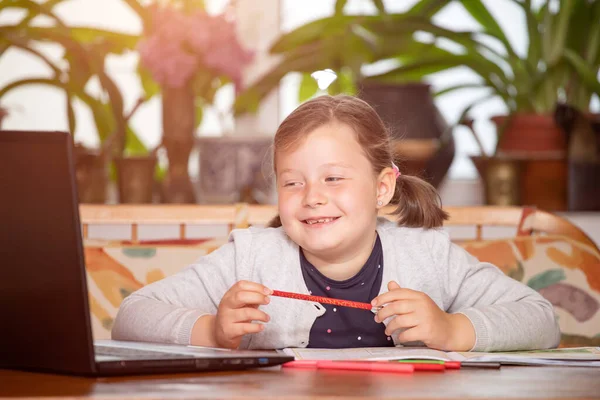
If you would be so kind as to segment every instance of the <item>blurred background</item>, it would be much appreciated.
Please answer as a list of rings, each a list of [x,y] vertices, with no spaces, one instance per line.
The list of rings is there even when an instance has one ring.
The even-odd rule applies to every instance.
[[[533,205],[549,211],[578,213],[600,210],[600,0],[186,0],[154,1],[132,0],[1,0],[0,5],[0,121],[2,129],[69,130],[75,141],[80,201],[88,203],[275,203],[268,153],[277,126],[298,104],[320,94],[348,93],[359,96],[373,105],[392,131],[396,156],[403,173],[420,175],[439,189],[444,205]]]

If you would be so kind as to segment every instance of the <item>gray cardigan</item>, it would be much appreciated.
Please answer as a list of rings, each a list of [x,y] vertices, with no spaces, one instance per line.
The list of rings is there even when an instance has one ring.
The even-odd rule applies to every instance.
[[[548,348],[558,346],[561,334],[551,304],[535,291],[507,276],[492,264],[480,262],[460,247],[452,243],[444,231],[437,229],[404,228],[381,218],[376,227],[382,243],[384,262],[383,280],[380,293],[387,291],[387,283],[393,279],[402,287],[426,293],[443,310],[449,313],[462,313],[472,322],[476,333],[475,351],[491,351]],[[249,228],[232,232],[228,243],[176,274],[144,287],[127,297],[122,303],[112,330],[112,339],[189,344],[192,327],[199,317],[206,314],[216,314],[220,300],[226,291],[237,281],[244,280],[259,282],[272,289],[309,294],[301,272],[298,246],[286,235],[282,228]],[[270,304],[261,307],[271,318],[262,332],[245,336],[239,348],[270,349],[307,346],[310,330],[316,318],[326,312],[320,304],[271,296]],[[392,336],[397,344],[397,335]]]

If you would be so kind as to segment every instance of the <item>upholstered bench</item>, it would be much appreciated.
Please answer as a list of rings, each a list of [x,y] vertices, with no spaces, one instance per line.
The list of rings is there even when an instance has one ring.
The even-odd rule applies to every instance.
[[[94,338],[110,338],[110,329],[121,301],[130,293],[145,285],[177,272],[227,241],[227,232],[235,228],[244,228],[251,225],[264,226],[277,214],[274,206],[224,205],[82,205],[81,210]],[[600,346],[600,251],[594,242],[581,230],[566,220],[550,213],[528,208],[506,207],[448,207],[450,219],[445,226],[472,226],[475,231],[474,238],[455,241],[482,261],[492,262],[508,275],[532,287],[554,304],[561,328],[563,346]],[[127,225],[131,236],[126,240],[102,240],[91,237],[90,230],[97,225]],[[140,240],[139,230],[146,225],[175,227],[177,237],[167,240]],[[501,239],[483,239],[483,227],[513,227],[515,234]],[[214,227],[217,234],[213,237],[191,237],[195,226]]]

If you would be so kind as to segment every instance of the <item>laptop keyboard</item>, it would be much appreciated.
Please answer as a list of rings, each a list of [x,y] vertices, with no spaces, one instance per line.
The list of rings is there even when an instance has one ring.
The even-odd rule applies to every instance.
[[[195,357],[193,355],[185,354],[179,354],[148,350],[118,347],[106,346],[95,344],[94,349],[96,355],[115,357],[126,359],[170,359],[193,358]]]

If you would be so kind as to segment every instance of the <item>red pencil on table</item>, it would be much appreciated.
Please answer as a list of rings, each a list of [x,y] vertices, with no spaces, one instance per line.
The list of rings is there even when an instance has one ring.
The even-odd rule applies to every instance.
[[[337,299],[319,296],[315,296],[296,293],[281,291],[277,290],[273,290],[272,296],[274,296],[302,300],[334,305],[338,306],[356,308],[363,309],[371,311],[375,313],[379,311],[382,307],[373,307],[371,304],[340,299]]]
[[[298,360],[283,364],[283,367],[294,368],[320,369],[362,371],[381,372],[404,373],[411,373],[415,371],[415,366],[411,364],[407,364],[373,361],[344,361],[322,360]]]

